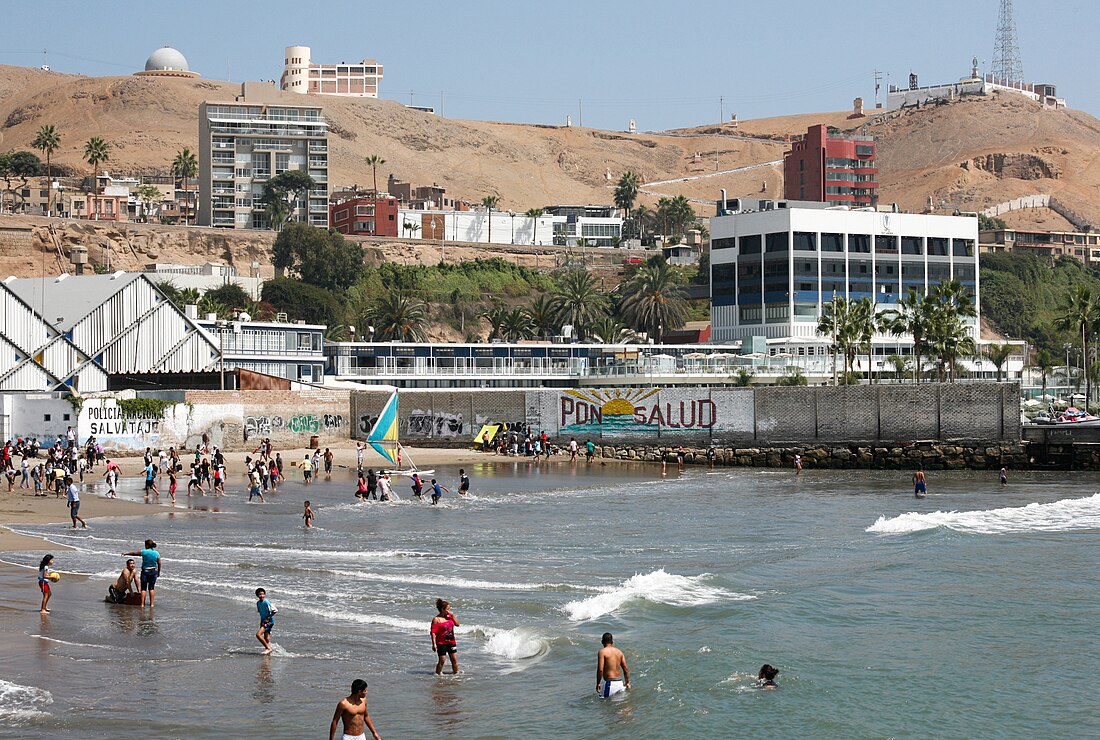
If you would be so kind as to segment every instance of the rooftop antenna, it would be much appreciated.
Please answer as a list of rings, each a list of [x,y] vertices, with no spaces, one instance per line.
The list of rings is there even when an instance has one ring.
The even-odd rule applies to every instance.
[[[995,78],[999,78],[1001,84],[1009,85],[1022,82],[1024,78],[1021,59],[1017,39],[1012,0],[1001,0],[992,68],[992,72]]]

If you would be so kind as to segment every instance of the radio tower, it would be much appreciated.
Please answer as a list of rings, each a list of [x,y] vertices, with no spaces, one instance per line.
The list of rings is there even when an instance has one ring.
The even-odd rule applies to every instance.
[[[1017,41],[1012,0],[1001,0],[992,68],[996,81],[1001,84],[1023,83],[1023,72],[1019,49]]]

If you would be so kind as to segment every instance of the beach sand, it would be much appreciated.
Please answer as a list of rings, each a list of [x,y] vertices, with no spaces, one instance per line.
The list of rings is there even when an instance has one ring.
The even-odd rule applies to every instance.
[[[20,535],[9,530],[5,526],[24,524],[69,523],[69,514],[64,498],[56,498],[52,493],[45,497],[36,497],[16,489],[10,492],[0,491],[0,552],[49,549],[60,550],[68,548],[34,537]],[[103,465],[88,475],[81,489],[81,516],[89,520],[101,517],[146,515],[169,507],[163,484],[160,502],[148,503],[119,499],[108,499],[90,489],[89,483],[102,483]],[[472,449],[404,448],[420,469],[438,465],[456,465],[505,459],[492,454],[482,453]],[[331,447],[334,457],[334,466],[353,470],[356,465],[356,447],[354,441]],[[142,456],[138,455],[108,457],[119,462],[123,478],[135,478],[142,475]],[[298,464],[310,450],[305,448],[276,449],[288,466],[287,475],[294,476]],[[254,454],[249,452],[226,452],[226,458],[230,476],[235,477],[243,475],[245,457]],[[364,454],[365,467],[383,468],[381,459],[369,446]],[[180,453],[186,469],[193,457],[193,451]],[[186,477],[180,476],[179,489],[186,488]]]

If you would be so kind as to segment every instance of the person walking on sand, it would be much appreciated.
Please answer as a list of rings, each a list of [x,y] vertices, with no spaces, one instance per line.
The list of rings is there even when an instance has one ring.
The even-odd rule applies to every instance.
[[[140,576],[140,588],[142,596],[142,606],[144,606],[146,594],[148,593],[149,606],[153,608],[155,597],[155,584],[161,573],[162,558],[156,548],[156,543],[150,539],[145,539],[144,548],[138,551],[127,552],[122,554],[123,557],[138,556],[142,557],[142,566]]]
[[[257,588],[255,592],[257,600],[257,608],[260,618],[260,625],[255,636],[264,647],[261,655],[268,655],[272,653],[272,647],[270,639],[274,624],[274,619],[279,610],[267,598],[265,589]]]
[[[38,583],[42,596],[40,609],[40,613],[45,614],[50,612],[47,606],[51,596],[50,584],[53,579],[52,576],[54,572],[51,567],[54,557],[52,554],[46,554],[39,563]]]
[[[609,698],[614,695],[630,689],[630,678],[626,658],[622,651],[614,646],[613,635],[609,632],[605,632],[602,637],[602,646],[597,655],[596,684],[596,691],[601,698]]]
[[[71,477],[66,477],[64,481],[67,488],[67,504],[70,510],[70,514],[73,529],[77,529],[78,520],[84,529],[88,528],[86,521],[79,516],[80,501],[78,488]]]
[[[440,598],[436,600],[437,615],[433,618],[430,629],[432,649],[437,655],[438,659],[435,671],[436,675],[441,675],[445,663],[449,655],[452,668],[452,675],[459,672],[456,641],[453,629],[461,624],[450,610],[450,603]]]
[[[365,731],[369,729],[374,740],[382,740],[374,725],[368,710],[366,698],[368,683],[361,679],[356,679],[352,682],[350,695],[338,703],[330,725],[329,740],[334,740],[338,722],[343,722],[342,740],[365,740]]]

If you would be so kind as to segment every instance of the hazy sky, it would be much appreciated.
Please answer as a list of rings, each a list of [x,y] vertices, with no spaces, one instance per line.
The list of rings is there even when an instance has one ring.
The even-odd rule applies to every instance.
[[[643,131],[717,122],[722,95],[726,120],[733,111],[742,119],[847,109],[857,95],[873,106],[875,68],[894,84],[905,84],[910,68],[919,73],[921,85],[948,82],[967,74],[974,55],[988,68],[993,52],[999,0],[893,0],[860,4],[814,0],[754,1],[561,0],[537,3],[497,0],[405,3],[284,1],[214,2],[7,0],[0,35],[0,63],[31,66],[43,64],[41,49],[49,49],[49,64],[58,71],[91,75],[120,75],[141,69],[150,51],[165,44],[178,48],[204,77],[219,79],[279,79],[285,45],[310,45],[314,61],[333,63],[375,57],[386,67],[380,97],[438,107],[442,91],[446,117],[557,124],[572,114],[574,124],[625,130],[631,117]],[[1097,0],[1016,1],[1016,20],[1025,74],[1030,81],[1055,83],[1070,106],[1100,115],[1100,93],[1089,57],[1100,18]]]

